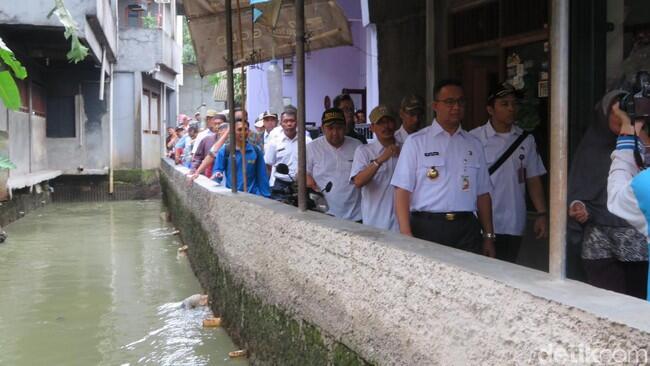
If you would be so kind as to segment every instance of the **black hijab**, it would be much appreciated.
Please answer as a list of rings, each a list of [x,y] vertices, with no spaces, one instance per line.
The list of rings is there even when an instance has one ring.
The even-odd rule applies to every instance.
[[[589,219],[592,223],[608,226],[629,226],[626,221],[610,213],[607,208],[607,179],[611,162],[611,153],[615,150],[617,137],[609,128],[609,114],[612,106],[621,94],[626,93],[622,90],[616,89],[606,94],[596,106],[595,117],[594,121],[583,137],[577,149],[572,162],[569,175],[568,198],[569,204],[575,200],[579,200],[585,203],[590,217]]]

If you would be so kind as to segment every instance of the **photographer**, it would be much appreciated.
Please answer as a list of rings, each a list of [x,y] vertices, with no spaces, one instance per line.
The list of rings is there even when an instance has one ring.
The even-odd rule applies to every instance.
[[[629,115],[621,110],[617,102],[613,108],[613,113],[623,122],[617,142],[616,150],[612,154],[612,163],[610,169],[607,188],[608,198],[607,204],[610,211],[628,222],[645,236],[646,243],[650,242],[649,234],[650,210],[650,170],[645,169],[640,157],[644,154],[639,142],[646,144],[650,143],[647,132],[647,128],[642,127],[648,121],[638,120],[632,125]]]

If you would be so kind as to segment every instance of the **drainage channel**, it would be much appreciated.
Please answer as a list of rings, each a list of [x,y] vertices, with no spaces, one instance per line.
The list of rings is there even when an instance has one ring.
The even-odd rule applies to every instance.
[[[6,227],[9,237],[0,249],[0,365],[246,365],[246,359],[230,359],[227,353],[237,349],[222,328],[202,328],[202,320],[210,316],[208,308],[184,309],[180,306],[182,299],[202,291],[185,256],[177,252],[181,244],[172,227],[161,217],[162,205],[161,200],[71,203],[54,203],[31,213]]]

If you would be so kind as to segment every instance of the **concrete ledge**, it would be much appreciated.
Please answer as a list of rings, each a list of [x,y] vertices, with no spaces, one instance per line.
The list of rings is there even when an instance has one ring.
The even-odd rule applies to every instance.
[[[342,360],[355,360],[350,364],[369,363],[391,365],[413,365],[538,364],[544,361],[554,364],[566,364],[568,360],[555,358],[586,350],[622,350],[639,357],[650,352],[650,305],[646,302],[572,281],[554,281],[545,273],[310,212],[300,213],[294,208],[259,197],[241,193],[235,195],[203,178],[188,187],[185,170],[164,159],[161,177],[164,193],[174,219],[190,249],[190,257],[199,278],[211,291],[216,311],[223,313],[230,333],[253,353],[253,364],[305,364],[294,351],[311,349],[304,344],[317,345],[310,364],[347,364]],[[302,326],[307,329],[306,333],[291,328]]]
[[[53,179],[61,175],[63,171],[57,170],[44,170],[42,171],[38,171],[33,173],[16,175],[10,175],[7,184],[8,189],[18,189],[28,187],[35,185],[44,181]]]

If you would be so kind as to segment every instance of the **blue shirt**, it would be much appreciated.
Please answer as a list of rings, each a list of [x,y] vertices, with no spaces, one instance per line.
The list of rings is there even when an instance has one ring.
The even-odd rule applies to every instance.
[[[248,192],[254,194],[269,197],[270,191],[264,158],[263,154],[260,150],[249,143],[246,143],[246,164],[247,184]],[[228,145],[224,145],[219,150],[216,157],[216,162],[213,169],[213,174],[217,172],[221,172],[225,175],[226,187],[231,188],[231,183],[229,163],[230,154]],[[240,150],[236,150],[237,188],[239,191],[243,191],[242,156]]]
[[[186,143],[187,138],[188,140],[188,135],[184,135],[179,139],[178,139],[175,145],[176,150],[177,149],[180,148],[184,148]]]

